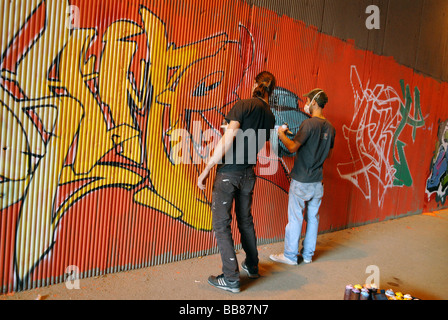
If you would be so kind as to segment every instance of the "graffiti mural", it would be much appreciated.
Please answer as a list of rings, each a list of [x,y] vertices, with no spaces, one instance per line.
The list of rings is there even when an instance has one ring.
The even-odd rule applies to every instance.
[[[429,107],[448,91],[446,84],[436,82],[390,60],[358,49],[351,43],[319,32],[316,28],[244,1],[165,0],[157,1],[137,0],[111,1],[89,0],[11,0],[0,4],[0,294],[63,281],[67,266],[76,266],[82,277],[144,267],[215,253],[217,248],[212,230],[210,206],[214,171],[204,192],[196,187],[197,178],[219,137],[224,117],[238,100],[250,96],[254,76],[265,69],[276,75],[278,86],[269,101],[278,126],[287,121],[293,136],[308,115],[303,112],[303,94],[316,87],[324,88],[330,98],[324,112],[338,132],[333,157],[326,162],[324,177],[326,189],[319,231],[337,230],[347,226],[419,210],[424,205],[435,208],[446,201],[446,129],[440,129],[435,155],[419,151],[431,133],[437,109]],[[274,134],[258,156],[253,208],[254,223],[260,244],[282,241],[287,220],[288,191],[294,158]],[[414,164],[431,162],[431,176],[422,176]],[[423,179],[428,197],[436,196],[437,203],[422,203]],[[413,200],[396,206],[397,190]],[[181,158],[188,161],[175,162],[179,144],[183,146]],[[351,192],[361,193],[363,197],[348,200]],[[233,234],[236,245],[241,242],[239,232]],[[437,119],[446,118],[445,114],[437,114]],[[179,137],[178,131],[189,133]]]
[[[352,66],[350,75],[355,103],[355,112],[350,126],[343,125],[343,134],[348,146],[352,161],[347,163],[339,163],[336,167],[341,178],[351,181],[361,192],[366,199],[372,200],[372,188],[376,188],[377,202],[380,207],[383,203],[387,190],[396,186],[412,186],[412,179],[404,150],[406,144],[400,140],[400,136],[405,126],[410,125],[413,130],[411,138],[415,139],[416,130],[425,124],[420,105],[420,92],[416,86],[413,101],[409,86],[404,86],[404,80],[400,84],[405,102],[394,88],[380,84],[373,87],[363,85],[356,66]],[[413,105],[414,114],[410,113]]]
[[[139,7],[140,22],[121,20],[113,21],[100,35],[96,28],[74,28],[70,30],[61,22],[67,19],[66,12],[70,12],[68,0],[58,7],[54,1],[34,1],[25,18],[10,35],[9,46],[2,49],[2,82],[0,89],[2,112],[2,140],[1,163],[2,209],[21,201],[17,225],[14,263],[18,282],[22,281],[49,252],[55,243],[58,224],[72,205],[95,190],[116,187],[134,190],[134,200],[138,203],[164,213],[196,229],[211,230],[211,215],[208,195],[196,188],[197,173],[203,169],[170,162],[170,131],[176,128],[191,130],[190,124],[195,120],[219,132],[219,126],[230,105],[239,98],[235,91],[251,63],[253,54],[253,41],[247,27],[240,25],[240,39],[229,39],[225,32],[179,46],[170,41],[164,22],[144,6]],[[34,18],[36,22],[45,17],[42,29],[29,40],[24,32]],[[36,60],[41,62],[33,81],[24,81],[26,72]],[[36,239],[38,245],[29,247],[21,240],[30,236]],[[7,132],[14,128],[20,133],[16,140],[12,140]],[[22,52],[15,49],[15,44],[28,41]],[[194,151],[204,157],[202,149],[196,143]],[[230,60],[234,63],[231,72],[224,64]],[[60,187],[66,187],[70,191],[62,195]],[[8,2],[11,9],[20,2]],[[39,225],[33,227],[30,221],[40,221]],[[166,187],[166,181],[176,182],[170,187]],[[42,51],[51,48],[42,58]],[[47,45],[56,39],[54,46]],[[46,237],[39,236],[45,230]]]
[[[276,119],[276,126],[280,126],[287,122],[290,132],[293,134],[288,134],[291,139],[296,135],[303,121],[310,116],[299,110],[299,104],[304,102],[298,96],[286,89],[282,88],[276,88],[270,99],[270,103],[271,109]],[[280,139],[275,131],[271,139],[271,145],[275,152],[281,159],[284,157],[291,157],[295,155],[290,153]]]
[[[426,189],[428,200],[434,195],[437,202],[440,202],[442,205],[445,204],[448,193],[448,120],[447,120],[439,124],[438,135],[438,139],[435,148],[434,156],[431,162],[430,171],[430,175],[427,180]]]

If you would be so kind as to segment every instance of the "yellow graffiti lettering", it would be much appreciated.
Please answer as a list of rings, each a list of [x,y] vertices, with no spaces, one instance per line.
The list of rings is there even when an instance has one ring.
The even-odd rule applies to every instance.
[[[14,268],[19,281],[30,281],[29,274],[50,251],[56,240],[57,228],[65,213],[78,201],[90,193],[105,187],[118,187],[134,192],[134,201],[168,215],[198,229],[211,230],[211,210],[208,201],[210,190],[206,194],[195,186],[200,168],[188,163],[189,136],[182,137],[182,143],[188,146],[181,156],[187,161],[179,163],[171,160],[177,152],[169,138],[176,128],[189,129],[185,119],[186,107],[183,102],[183,94],[194,87],[182,78],[199,61],[213,57],[229,43],[225,33],[179,47],[169,41],[164,23],[154,14],[144,7],[140,7],[141,26],[132,21],[118,20],[109,25],[99,39],[96,28],[65,27],[70,12],[68,1],[7,1],[0,8],[0,15],[6,17],[20,6],[22,11],[19,20],[4,22],[7,28],[1,31],[1,53],[4,58],[21,34],[36,11],[45,12],[44,24],[17,59],[14,70],[3,69],[0,74],[0,183],[0,210],[20,202],[20,213],[17,221]],[[18,97],[9,91],[13,82],[23,96]],[[147,50],[145,58],[134,62],[136,53]],[[139,65],[139,79],[135,79],[131,70],[135,65]],[[92,53],[93,43],[102,44],[99,54]],[[62,198],[58,193],[59,187],[69,185]],[[217,83],[221,81],[222,75],[217,73],[210,81]],[[137,48],[142,39],[146,40],[146,48]]]
[[[167,70],[174,67],[178,67],[176,74],[180,74],[194,62],[211,56],[225,45],[226,35],[222,35],[177,49],[172,46],[169,47],[164,24],[153,14],[149,10],[142,8],[140,13],[144,24],[144,28],[147,35],[151,61],[150,77],[157,80],[153,82],[156,99],[151,107],[148,119],[147,156],[148,167],[151,173],[151,181],[154,189],[144,188],[135,195],[135,201],[166,213],[172,217],[179,218],[188,224],[200,229],[211,230],[211,210],[204,195],[196,186],[197,172],[194,166],[182,164],[174,164],[170,161],[170,157],[164,152],[165,148],[163,140],[166,133],[163,129],[162,120],[166,111],[170,112],[170,130],[181,123],[182,106],[179,102],[179,93],[172,89],[179,77],[174,76],[167,80]],[[169,111],[165,106],[164,101],[169,101],[170,106]]]
[[[142,163],[140,141],[138,134],[138,129],[134,123],[128,101],[128,95],[131,94],[137,100],[136,95],[129,80],[129,70],[137,45],[128,39],[143,32],[139,26],[130,22],[120,21],[111,25],[107,30],[103,37],[103,41],[105,44],[102,54],[100,71],[98,76],[99,90],[102,102],[109,106],[115,126],[125,125],[129,128],[135,128],[135,132],[129,131],[128,135],[121,135],[121,141],[123,141],[123,150],[122,155],[127,158],[138,163]],[[116,59],[118,55],[121,59]],[[119,140],[114,142],[119,144]]]

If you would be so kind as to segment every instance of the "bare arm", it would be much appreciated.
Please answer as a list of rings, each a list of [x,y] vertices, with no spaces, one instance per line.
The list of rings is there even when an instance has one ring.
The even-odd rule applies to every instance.
[[[237,121],[231,121],[228,126],[226,131],[217,144],[215,148],[212,156],[209,160],[206,167],[198,178],[198,182],[197,184],[200,189],[203,190],[206,188],[205,183],[206,179],[207,179],[212,168],[224,157],[226,153],[230,148],[237,134],[241,124]]]
[[[290,153],[294,153],[298,151],[301,145],[300,143],[290,139],[286,136],[285,131],[289,130],[281,127],[278,130],[278,135],[280,139],[283,143]]]

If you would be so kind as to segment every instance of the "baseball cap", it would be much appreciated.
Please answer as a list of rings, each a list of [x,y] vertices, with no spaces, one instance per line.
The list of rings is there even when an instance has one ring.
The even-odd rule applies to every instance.
[[[312,90],[311,91],[304,95],[304,97],[308,97],[311,101],[314,97],[314,99],[321,108],[324,108],[325,106],[328,102],[328,97],[326,93],[322,89],[318,88]]]

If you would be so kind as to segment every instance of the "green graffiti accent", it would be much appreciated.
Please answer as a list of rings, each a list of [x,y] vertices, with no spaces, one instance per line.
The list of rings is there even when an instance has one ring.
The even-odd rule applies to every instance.
[[[405,104],[400,103],[400,113],[402,117],[397,129],[394,134],[393,147],[393,151],[397,148],[398,159],[396,159],[395,152],[393,152],[394,167],[396,170],[394,182],[393,181],[394,186],[412,186],[413,180],[409,168],[404,150],[406,144],[398,139],[406,125],[409,125],[413,128],[412,135],[413,142],[415,142],[416,133],[417,129],[425,125],[425,121],[423,117],[420,102],[420,92],[418,87],[415,87],[414,94],[415,101],[413,101],[409,84],[405,88],[404,80],[400,80],[403,96],[405,99]],[[411,107],[414,102],[414,116],[410,117],[411,111]]]

